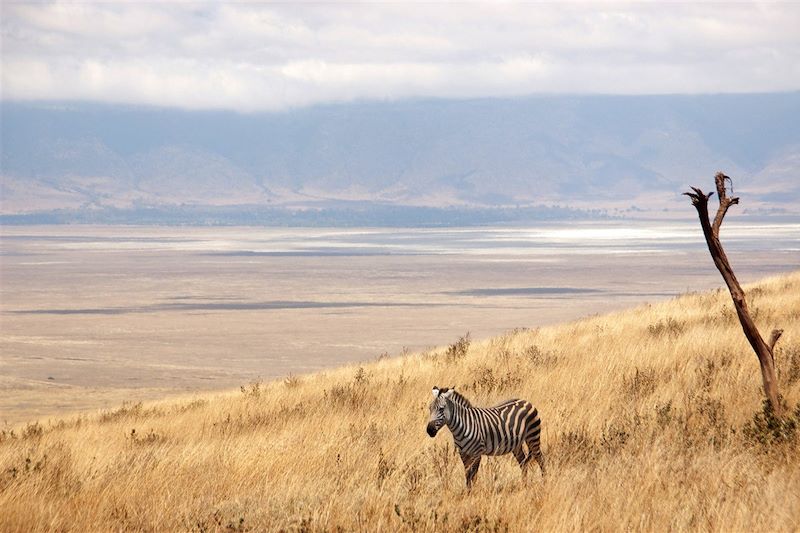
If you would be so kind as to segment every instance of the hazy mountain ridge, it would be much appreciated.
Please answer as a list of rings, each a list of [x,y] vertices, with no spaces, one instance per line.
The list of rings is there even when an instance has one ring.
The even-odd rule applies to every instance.
[[[658,210],[676,205],[687,184],[708,184],[715,170],[724,170],[736,178],[735,191],[749,194],[747,208],[797,212],[800,202],[800,93],[697,96],[575,96],[502,99],[366,102],[314,107],[279,113],[188,112],[167,109],[87,104],[54,105],[2,103],[2,214],[88,207],[99,209],[165,208],[171,205],[218,206],[242,205],[295,208],[324,207],[336,202],[367,202],[398,206],[467,207],[558,205],[580,208],[636,208]]]

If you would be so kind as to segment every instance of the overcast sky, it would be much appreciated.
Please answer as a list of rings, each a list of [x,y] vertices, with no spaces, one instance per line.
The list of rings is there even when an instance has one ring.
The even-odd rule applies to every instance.
[[[633,3],[510,4],[506,3],[367,4],[153,3],[14,3],[2,1],[2,98],[10,100],[81,100],[161,105],[195,109],[276,110],[325,102],[413,97],[468,97],[520,95],[542,93],[604,93],[627,94],[788,91],[800,89],[800,3],[706,4]]]

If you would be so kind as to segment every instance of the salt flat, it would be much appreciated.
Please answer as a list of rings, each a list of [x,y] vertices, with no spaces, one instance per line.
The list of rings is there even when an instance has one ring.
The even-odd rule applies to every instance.
[[[0,422],[10,423],[170,394],[234,387],[244,383],[310,371],[449,342],[468,331],[477,339],[518,327],[533,327],[663,299],[690,290],[701,290],[721,286],[696,222],[636,222],[574,222],[519,228],[373,229],[310,229],[61,226],[3,227],[0,242]],[[800,223],[738,223],[732,221],[723,228],[723,242],[742,283],[800,266]]]

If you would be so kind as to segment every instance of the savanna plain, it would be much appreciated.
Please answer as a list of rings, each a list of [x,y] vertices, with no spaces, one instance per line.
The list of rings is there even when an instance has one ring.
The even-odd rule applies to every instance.
[[[796,260],[796,246],[733,253],[759,328],[786,330],[776,349],[779,386],[791,414],[777,422],[761,405],[763,396],[757,360],[746,343],[727,292],[711,288],[720,285],[703,246],[657,250],[637,237],[623,246],[628,252],[564,253],[559,258],[541,251],[368,257],[372,276],[336,283],[339,298],[313,291],[292,298],[232,298],[263,274],[266,260],[295,265],[318,259],[290,250],[192,256],[158,250],[158,265],[96,250],[102,261],[89,261],[84,244],[50,284],[38,287],[37,266],[22,244],[5,244],[3,275],[4,409],[18,420],[0,430],[0,531],[444,531],[619,530],[793,531],[800,528],[800,272],[755,276],[788,269]],[[393,311],[428,328],[395,331],[384,346],[360,345],[342,367],[343,358],[294,368],[274,356],[261,366],[249,359],[224,376],[249,379],[227,392],[191,392],[158,401],[135,401],[81,414],[65,414],[79,404],[36,403],[35,396],[136,389],[114,382],[128,370],[142,381],[142,390],[169,389],[164,373],[194,369],[200,376],[211,366],[202,356],[196,365],[175,338],[199,337],[209,361],[223,343],[234,353],[251,340],[240,341],[223,328],[193,330],[202,320],[206,326],[227,318],[241,334],[265,320],[301,322],[326,313],[346,313],[357,341],[367,334],[350,312],[392,323]],[[549,468],[544,479],[534,466],[524,482],[512,456],[484,459],[474,487],[467,492],[459,457],[446,430],[431,440],[425,432],[432,385],[453,386],[480,406],[517,396],[535,403],[543,419],[542,446]],[[92,355],[102,361],[55,364],[86,364],[65,385],[37,377],[44,367],[23,363],[38,349],[38,357]],[[438,289],[388,304],[389,281],[376,272],[408,272],[408,293],[415,291],[414,281],[432,271]],[[211,271],[202,259],[228,273],[232,257],[242,284],[209,286],[190,274]],[[125,343],[153,330],[150,347],[168,349],[135,364],[141,345],[124,350]],[[317,273],[366,260],[363,255],[326,253]],[[451,342],[440,347],[426,347],[432,336],[446,334]],[[412,347],[395,351],[394,340],[409,335]],[[131,287],[169,287],[169,297]],[[127,282],[109,283],[126,263]],[[453,327],[474,331],[472,337],[452,335]],[[281,378],[257,380],[268,367]],[[597,276],[569,277],[570,271],[589,270]],[[31,414],[50,409],[48,416],[31,423]],[[373,287],[366,295],[348,287]]]

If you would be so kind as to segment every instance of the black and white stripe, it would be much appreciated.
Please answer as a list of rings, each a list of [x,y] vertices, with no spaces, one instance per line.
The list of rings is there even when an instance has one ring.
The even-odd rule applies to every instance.
[[[453,389],[434,387],[427,432],[433,438],[444,425],[450,429],[465,468],[467,486],[470,487],[478,470],[482,455],[501,455],[513,453],[519,464],[525,478],[529,462],[534,458],[545,475],[545,464],[540,445],[541,421],[537,410],[531,403],[524,400],[513,399],[489,408],[476,408],[463,396]]]

